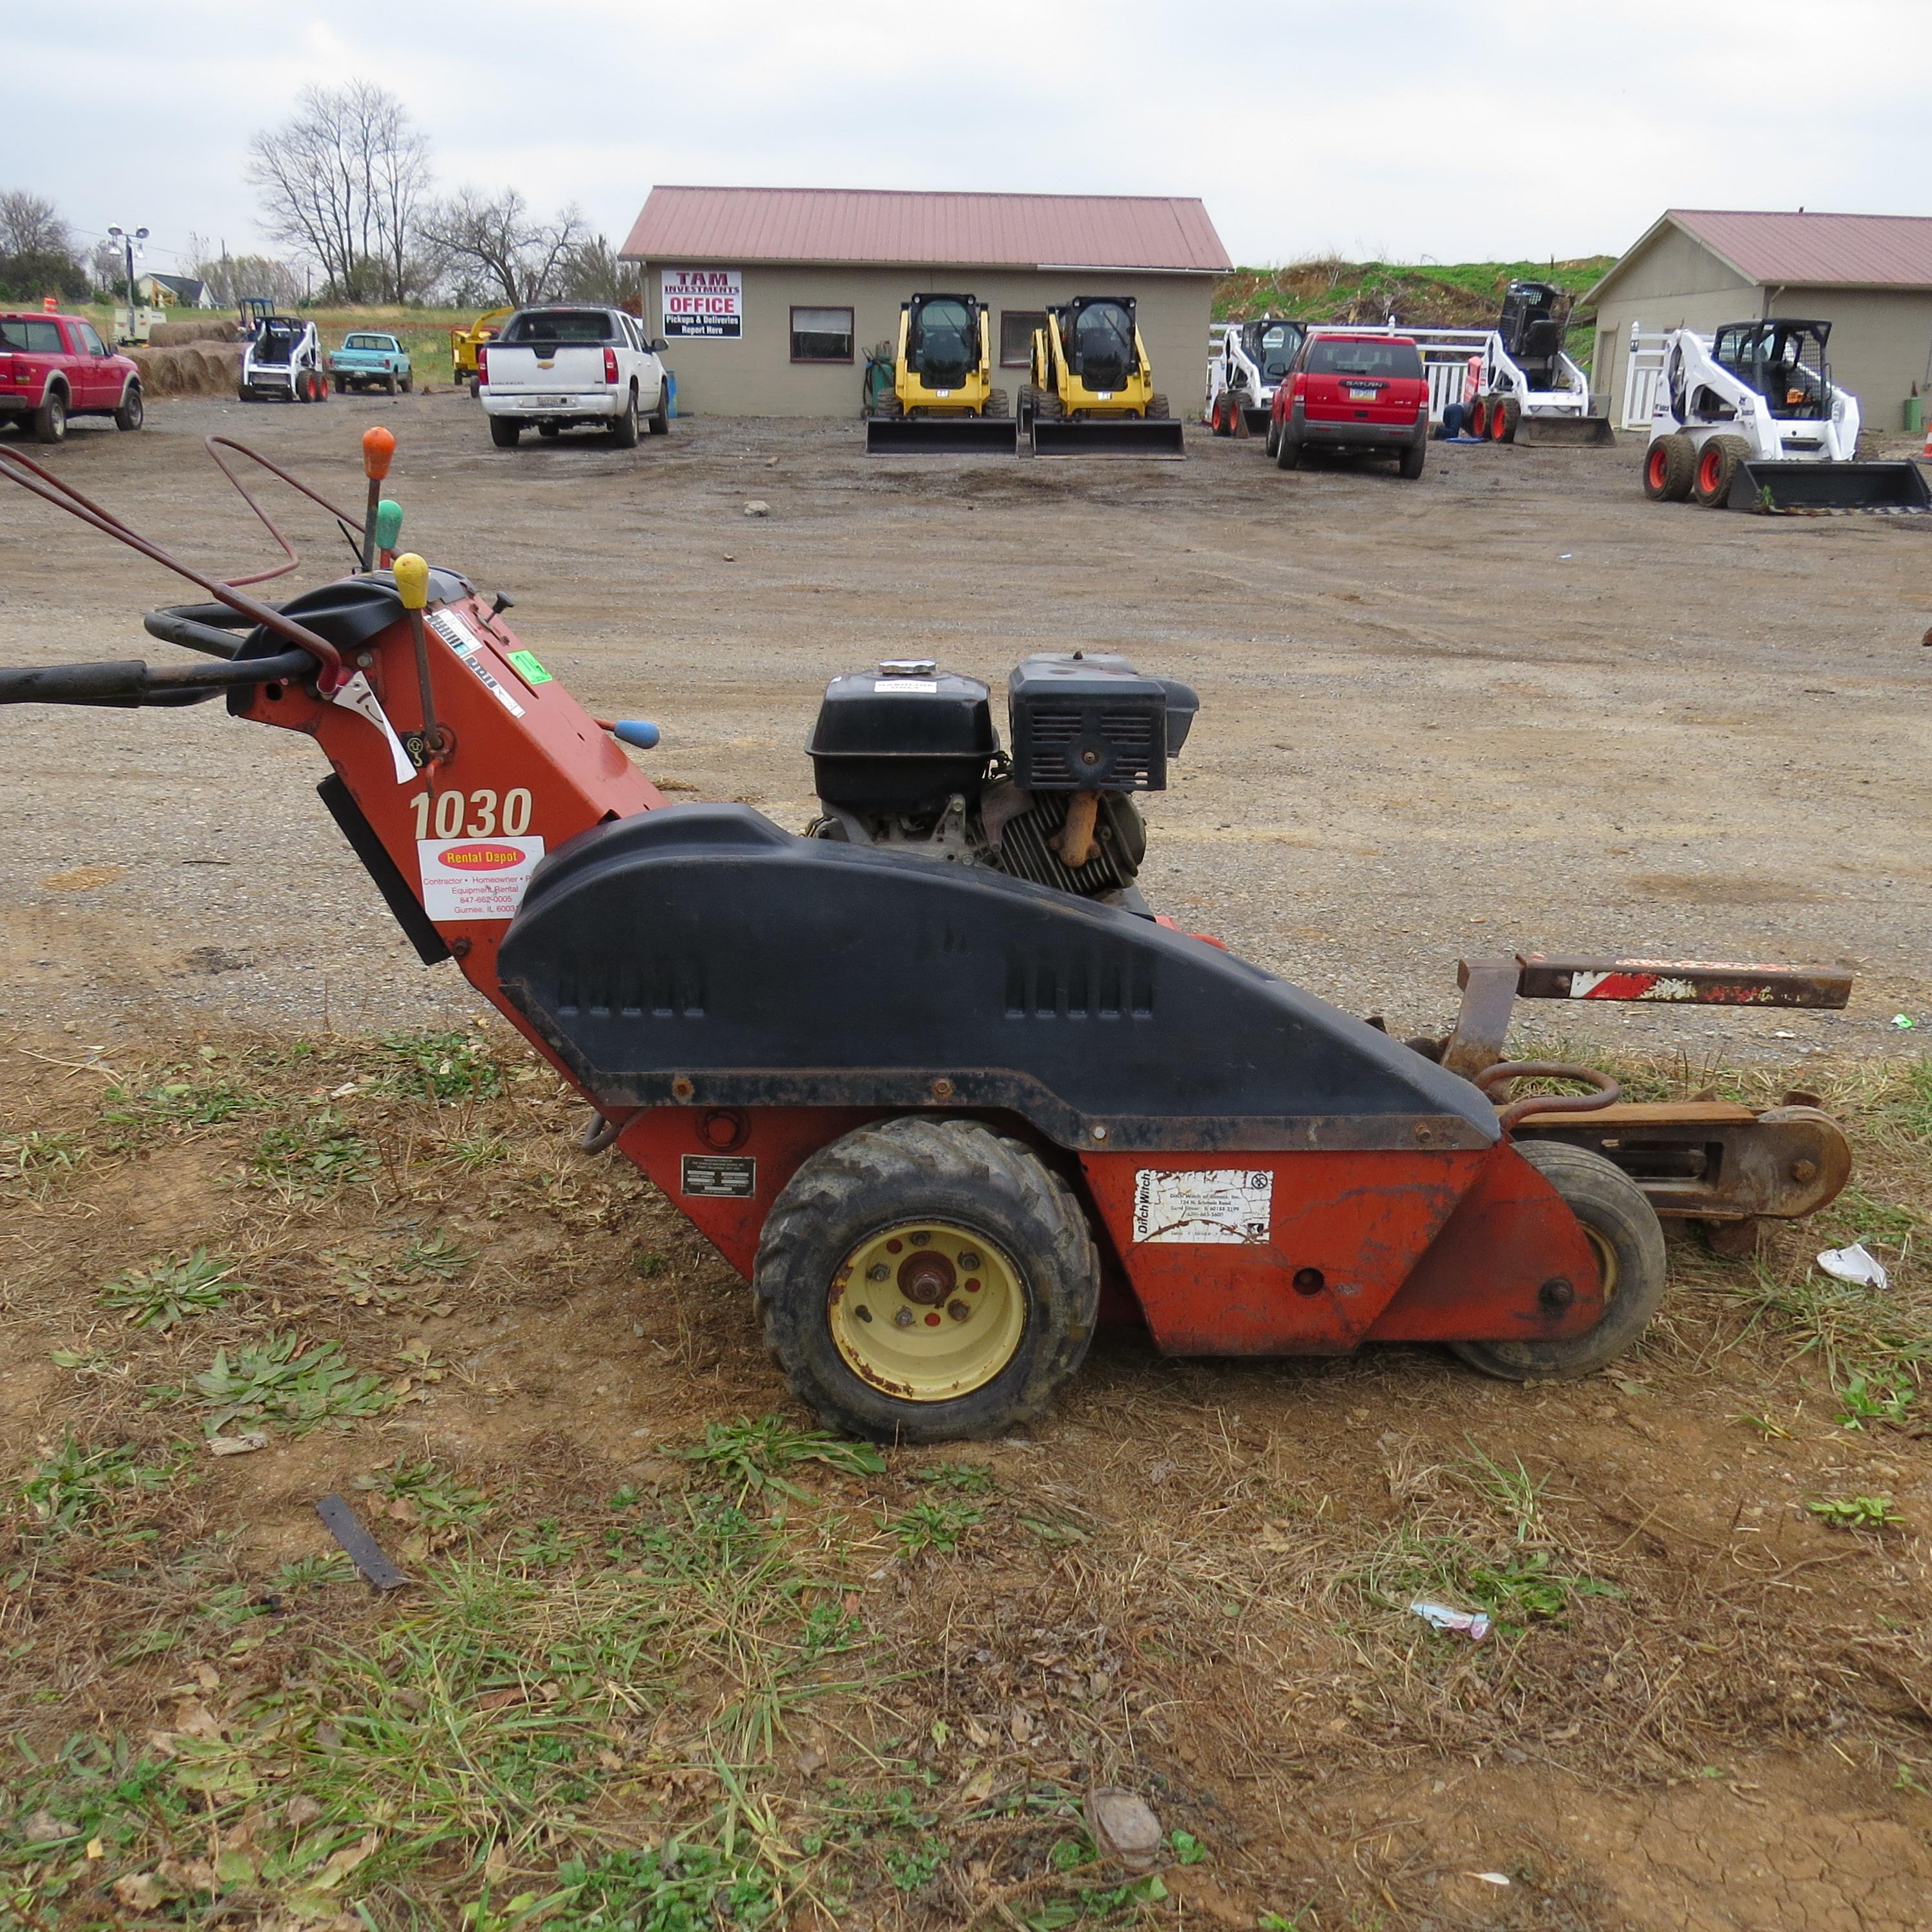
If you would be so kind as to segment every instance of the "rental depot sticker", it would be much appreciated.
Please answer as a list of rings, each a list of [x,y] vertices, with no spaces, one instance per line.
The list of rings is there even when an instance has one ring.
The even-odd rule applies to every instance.
[[[484,837],[452,840],[418,840],[417,844],[424,910],[433,922],[508,919],[516,913],[530,878],[544,852],[544,841],[541,838]]]
[[[666,338],[685,338],[740,339],[743,313],[741,271],[733,269],[666,269],[662,272],[661,287],[662,332]]]

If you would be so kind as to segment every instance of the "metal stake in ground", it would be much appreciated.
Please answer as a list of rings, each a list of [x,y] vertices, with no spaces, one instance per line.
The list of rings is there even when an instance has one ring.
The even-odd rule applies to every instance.
[[[376,524],[381,484],[386,478],[395,448],[395,438],[388,429],[376,426],[365,431],[362,440],[365,475],[368,483],[360,556],[361,569],[366,574],[374,569],[377,540]]]

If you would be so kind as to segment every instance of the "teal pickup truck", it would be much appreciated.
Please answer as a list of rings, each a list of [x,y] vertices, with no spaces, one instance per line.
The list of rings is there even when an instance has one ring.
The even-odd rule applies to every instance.
[[[349,389],[385,388],[388,394],[410,393],[412,388],[411,359],[394,334],[359,332],[347,334],[341,346],[329,353],[327,364],[332,387],[338,395]]]

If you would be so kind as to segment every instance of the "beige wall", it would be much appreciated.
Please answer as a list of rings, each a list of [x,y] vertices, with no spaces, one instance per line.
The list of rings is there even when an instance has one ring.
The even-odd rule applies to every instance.
[[[1879,434],[1894,434],[1901,428],[1903,403],[1915,382],[1924,391],[1928,355],[1932,355],[1932,291],[1858,290],[1789,287],[1768,291],[1736,274],[1682,230],[1670,228],[1624,262],[1596,313],[1597,388],[1607,396],[1614,418],[1622,418],[1626,352],[1633,322],[1648,332],[1687,326],[1707,335],[1720,325],[1769,314],[1829,320],[1833,325],[1830,350],[1834,380],[1860,398],[1863,424]]]
[[[660,267],[740,267],[743,292],[743,330],[740,340],[672,338],[665,360],[676,376],[680,413],[858,417],[866,350],[896,335],[900,304],[916,291],[973,293],[992,308],[994,353],[998,360],[1000,312],[1007,309],[1037,310],[1081,293],[1131,295],[1157,384],[1177,416],[1198,411],[1214,278],[1203,274],[1125,274],[1102,270],[1056,273],[959,267],[852,268],[787,265],[760,267],[683,257],[674,262],[646,265],[648,328],[662,333]],[[790,311],[794,307],[848,307],[854,310],[854,359],[850,364],[794,364],[790,359]],[[1012,397],[1028,376],[1023,367],[999,369],[994,380]]]
[[[1771,314],[1828,320],[1833,324],[1828,350],[1833,380],[1859,397],[1862,427],[1880,434],[1898,434],[1903,425],[1903,404],[1916,383],[1924,394],[1928,354],[1932,354],[1932,290],[1912,291],[1786,289],[1774,293],[1768,308]]]

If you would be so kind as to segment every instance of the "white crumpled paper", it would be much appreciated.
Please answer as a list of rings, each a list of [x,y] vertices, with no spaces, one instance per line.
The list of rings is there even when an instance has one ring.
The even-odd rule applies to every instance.
[[[1889,1285],[1886,1269],[1859,1243],[1846,1248],[1822,1251],[1816,1257],[1817,1265],[1826,1273],[1837,1280],[1885,1291]]]

